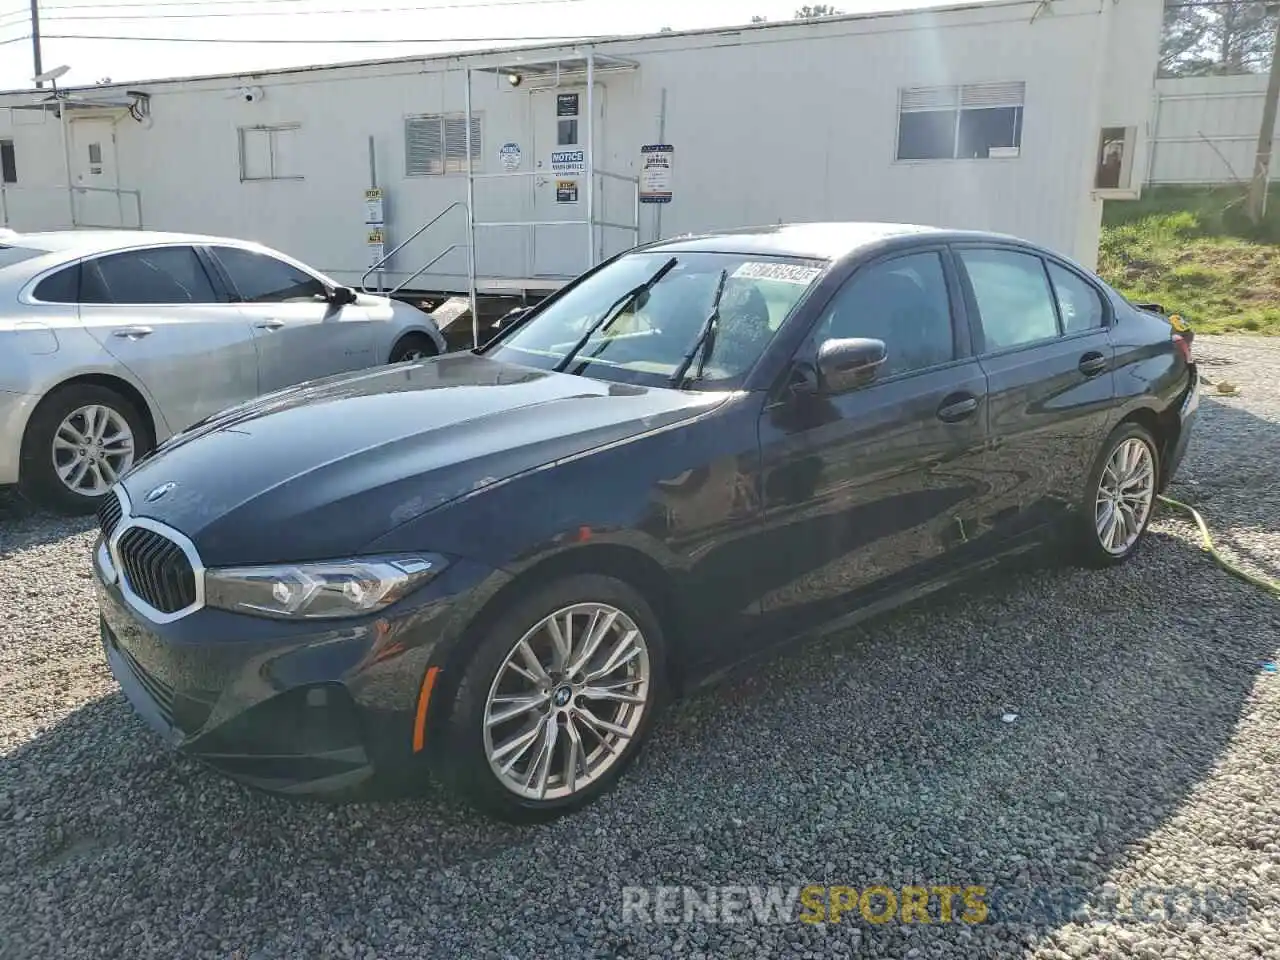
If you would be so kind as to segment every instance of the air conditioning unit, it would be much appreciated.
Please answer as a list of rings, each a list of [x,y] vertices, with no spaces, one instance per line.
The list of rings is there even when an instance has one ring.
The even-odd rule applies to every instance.
[[[1095,162],[1094,189],[1098,196],[1105,199],[1136,199],[1140,193],[1141,183],[1135,172],[1135,159],[1137,143],[1137,126],[1118,126],[1101,128]]]

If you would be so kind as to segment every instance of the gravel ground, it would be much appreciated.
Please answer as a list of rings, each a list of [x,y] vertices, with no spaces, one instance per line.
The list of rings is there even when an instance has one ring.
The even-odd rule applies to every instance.
[[[134,717],[102,664],[88,579],[89,525],[32,514],[12,499],[0,499],[0,578],[6,600],[0,639],[0,957],[578,957],[582,956],[1191,957],[1280,957],[1280,678],[1264,670],[1280,643],[1280,603],[1210,565],[1189,522],[1164,511],[1137,562],[1107,573],[1037,568],[968,587],[801,650],[744,679],[681,703],[660,722],[652,747],[616,792],[578,816],[533,829],[492,824],[428,798],[332,807],[255,795],[172,754]],[[1257,572],[1280,577],[1280,504],[1271,490],[1280,466],[1280,342],[1202,337],[1195,346],[1209,378],[1238,384],[1238,396],[1209,396],[1175,496],[1198,502],[1229,553]],[[809,885],[984,885],[987,923],[868,923],[855,910],[838,923],[623,922],[623,886]],[[1208,890],[1148,913],[1122,909],[1142,888]],[[1017,909],[1052,901],[1060,912]]]

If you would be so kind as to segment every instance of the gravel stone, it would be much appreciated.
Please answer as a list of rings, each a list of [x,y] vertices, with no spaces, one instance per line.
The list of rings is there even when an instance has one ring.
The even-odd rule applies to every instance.
[[[0,958],[273,958],[786,957],[1055,958],[1280,957],[1280,676],[1261,669],[1280,652],[1280,603],[1217,569],[1200,550],[1196,529],[1178,513],[1159,511],[1144,551],[1124,568],[1099,573],[1030,563],[783,655],[742,678],[678,704],[659,721],[652,746],[616,791],[580,815],[531,829],[495,824],[429,796],[342,806],[284,800],[248,791],[171,752],[132,713],[103,664],[89,574],[90,522],[35,514],[7,493],[0,497]],[[1238,395],[1219,396],[1208,386],[1195,439],[1173,495],[1200,507],[1224,552],[1257,573],[1280,578],[1280,342],[1204,335],[1194,345],[1205,376],[1238,384]],[[625,922],[623,886],[811,885],[985,885],[992,914],[1048,896],[1059,914],[981,923],[869,924],[854,910],[837,923],[755,923],[749,907],[730,924],[694,918],[676,923]],[[1112,923],[1105,908],[1151,891],[1195,887],[1205,896],[1157,897]]]

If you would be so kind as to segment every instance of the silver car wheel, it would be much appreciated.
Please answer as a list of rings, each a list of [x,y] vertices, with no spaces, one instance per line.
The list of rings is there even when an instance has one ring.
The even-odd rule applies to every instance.
[[[120,412],[106,405],[94,404],[78,408],[65,417],[55,432],[51,448],[54,469],[63,484],[74,493],[91,497],[103,495],[119,477],[132,466],[134,459],[134,437],[128,422]]]
[[[1104,466],[1096,499],[1096,530],[1101,546],[1110,554],[1120,556],[1127,552],[1141,535],[1153,503],[1155,486],[1154,459],[1151,449],[1143,440],[1131,437],[1117,446]]]
[[[649,648],[635,621],[616,607],[598,603],[579,603],[561,609],[541,620],[516,643],[499,669],[489,691],[484,714],[484,747],[491,770],[506,789],[526,799],[551,800],[572,796],[600,779],[623,755],[628,742],[635,736],[648,707],[651,678]]]

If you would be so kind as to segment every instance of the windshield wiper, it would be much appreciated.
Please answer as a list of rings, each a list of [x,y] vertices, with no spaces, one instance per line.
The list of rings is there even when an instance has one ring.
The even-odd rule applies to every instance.
[[[720,312],[720,305],[728,274],[728,270],[722,270],[719,279],[711,309],[703,324],[697,339],[670,380],[672,386],[680,387],[685,381],[685,376],[695,356],[701,350],[695,375],[691,379],[696,380],[702,377],[704,368],[714,349],[716,333]]]
[[[593,335],[606,329],[627,305],[653,287],[675,267],[678,261],[675,256],[668,260],[647,280],[629,290],[611,304],[601,315],[584,333],[569,352],[553,369],[557,372],[563,372],[583,348]]]

